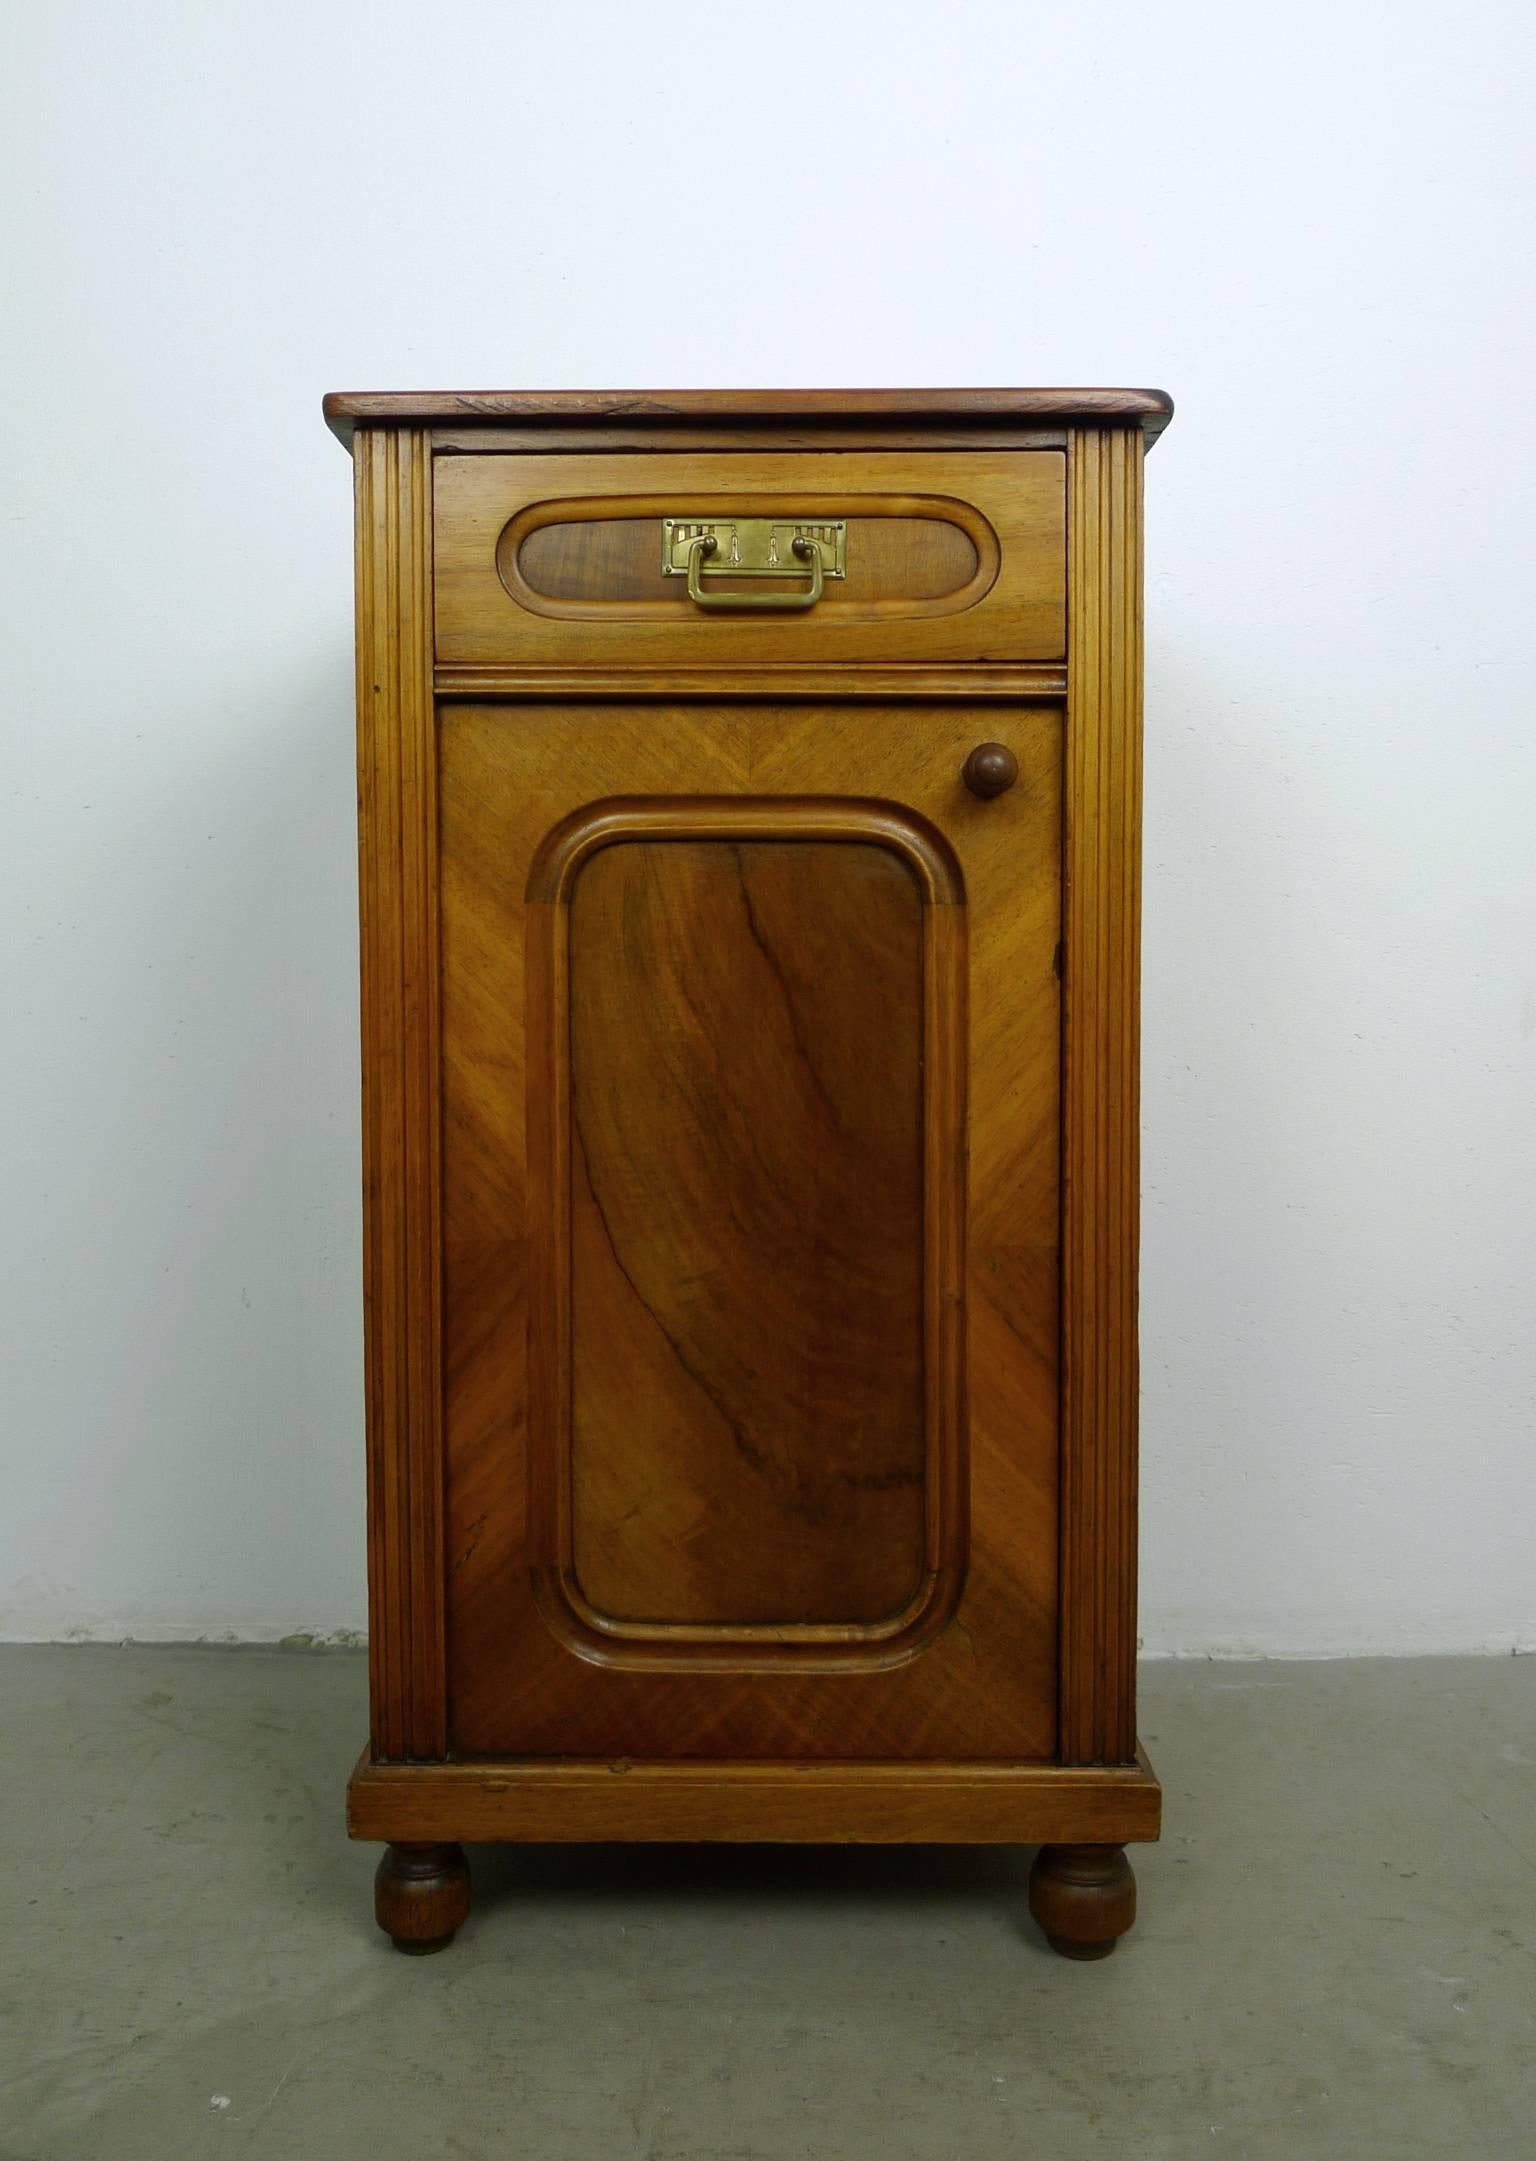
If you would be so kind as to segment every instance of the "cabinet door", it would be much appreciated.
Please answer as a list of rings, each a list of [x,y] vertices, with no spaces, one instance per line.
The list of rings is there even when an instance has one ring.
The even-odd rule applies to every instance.
[[[1046,1759],[1055,1751],[1060,715],[1051,709],[663,707],[445,705],[440,722],[444,1308],[450,1738],[463,1756]],[[995,801],[977,800],[959,777],[968,752],[987,738],[1014,750],[1019,782]]]

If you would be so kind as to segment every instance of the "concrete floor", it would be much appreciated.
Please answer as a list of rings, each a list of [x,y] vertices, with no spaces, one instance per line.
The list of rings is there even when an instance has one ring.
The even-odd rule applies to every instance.
[[[364,1728],[364,1665],[348,1654],[58,1648],[1,1651],[0,2155],[7,2161],[177,2161],[236,2155],[274,2161],[516,2156],[522,2161],[939,2161],[1315,2157],[1536,2157],[1536,1659],[1146,1668],[1142,1730],[1166,1784],[1166,1841],[1138,1851],[1142,1920],[1108,1963],[1074,1966],[1046,1952],[1025,1915],[1026,1850],[618,1849],[474,1850],[477,1908],[454,1949],[433,1960],[399,1958],[370,1919],[372,1849],[347,1844],[340,1795]]]

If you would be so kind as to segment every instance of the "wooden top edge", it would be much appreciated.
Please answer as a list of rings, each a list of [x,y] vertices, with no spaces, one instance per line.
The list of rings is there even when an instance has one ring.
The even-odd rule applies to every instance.
[[[371,392],[327,394],[322,404],[326,423],[347,444],[356,425],[494,424],[509,421],[568,423],[575,421],[665,422],[682,419],[828,419],[1016,420],[1022,422],[1139,421],[1150,444],[1173,414],[1172,400],[1161,390],[1130,388],[999,388],[985,389],[566,391]]]

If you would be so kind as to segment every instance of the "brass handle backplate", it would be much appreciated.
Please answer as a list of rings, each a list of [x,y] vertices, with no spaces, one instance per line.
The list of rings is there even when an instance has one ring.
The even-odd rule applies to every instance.
[[[701,608],[741,610],[806,610],[821,598],[824,580],[841,580],[846,574],[847,520],[814,517],[678,516],[662,518],[662,572],[665,577],[686,577],[689,596]],[[759,597],[733,588],[729,593],[710,592],[709,586],[723,579],[785,579],[804,569],[810,572],[809,587]]]

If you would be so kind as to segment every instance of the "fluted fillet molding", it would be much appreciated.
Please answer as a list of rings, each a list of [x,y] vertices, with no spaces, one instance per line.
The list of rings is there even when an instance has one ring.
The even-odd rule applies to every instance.
[[[1137,1273],[1139,1214],[1139,1008],[1141,752],[1141,496],[1144,443],[1139,428],[1074,429],[1069,438],[1063,1117],[1063,1304],[1061,1756],[1072,1763],[1128,1763],[1135,1755],[1137,1352]]]
[[[431,465],[428,433],[422,428],[358,428],[355,438],[358,768],[363,1072],[364,1267],[373,1752],[376,1760],[430,1759],[446,1753],[442,1537],[443,1471],[439,1282],[440,1174],[438,1147],[437,818],[431,634]]]

